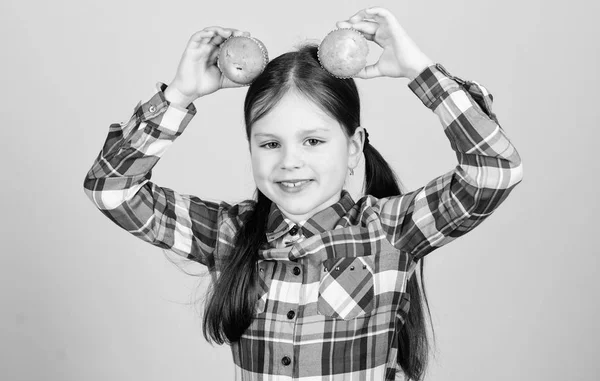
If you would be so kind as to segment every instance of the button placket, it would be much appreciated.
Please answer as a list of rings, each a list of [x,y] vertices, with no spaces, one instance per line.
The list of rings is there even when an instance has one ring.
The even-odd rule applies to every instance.
[[[300,228],[298,225],[294,225],[287,233],[283,239],[283,241],[286,247],[291,246],[292,246],[302,239],[302,237],[300,233]]]

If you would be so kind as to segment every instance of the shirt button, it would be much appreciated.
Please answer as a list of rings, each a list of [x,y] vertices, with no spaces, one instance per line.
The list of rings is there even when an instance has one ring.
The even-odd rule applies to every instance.
[[[156,107],[154,105],[150,105],[148,109],[148,110],[150,113],[154,113],[156,111]]]
[[[284,356],[281,361],[284,366],[287,366],[291,364],[291,360],[288,356]]]
[[[300,275],[301,271],[301,269],[297,266],[296,265],[293,269],[293,274],[297,276]]]
[[[295,312],[292,310],[290,310],[287,314],[287,318],[291,320],[294,319],[295,315]]]
[[[298,233],[299,229],[297,225],[294,225],[290,230],[290,232],[289,230],[290,235],[294,236]]]

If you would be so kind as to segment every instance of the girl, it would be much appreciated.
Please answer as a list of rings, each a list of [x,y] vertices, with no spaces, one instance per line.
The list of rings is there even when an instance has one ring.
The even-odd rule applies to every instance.
[[[307,46],[274,59],[248,89],[243,109],[257,198],[233,205],[209,202],[162,187],[150,181],[152,168],[197,113],[192,102],[219,89],[238,86],[223,77],[215,64],[219,45],[231,35],[250,35],[237,30],[212,26],[194,34],[185,49],[174,80],[168,86],[160,82],[150,101],[138,104],[129,122],[111,125],[106,142],[83,183],[87,195],[108,218],[140,239],[206,265],[212,274],[212,285],[204,316],[204,334],[207,339],[231,345],[238,380],[369,380],[422,379],[426,366],[428,347],[421,296],[415,268],[425,255],[473,229],[494,211],[522,178],[521,160],[491,111],[492,97],[481,85],[455,77],[424,55],[386,8],[363,9],[336,27],[353,27],[384,49],[377,63],[362,70],[357,76],[366,79],[380,76],[409,78],[408,87],[439,119],[459,162],[453,171],[440,176],[413,192],[402,194],[391,169],[371,144],[360,122],[360,103],[355,81],[334,78],[319,65],[316,46]],[[344,187],[347,173],[352,174],[363,154],[366,167],[364,196],[355,202]]]

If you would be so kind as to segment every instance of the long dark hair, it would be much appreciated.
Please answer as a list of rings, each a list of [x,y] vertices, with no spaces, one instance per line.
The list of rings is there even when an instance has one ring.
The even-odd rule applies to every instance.
[[[353,135],[360,122],[360,102],[358,90],[353,79],[336,79],[321,67],[317,58],[317,46],[307,45],[296,51],[286,53],[269,62],[263,73],[250,85],[245,99],[244,110],[246,133],[249,140],[253,124],[272,110],[288,91],[295,90],[312,101],[342,125],[347,136]],[[235,238],[234,247],[225,262],[207,300],[202,330],[206,339],[220,344],[238,341],[253,319],[256,297],[255,289],[257,253],[261,245],[266,242],[265,234],[267,219],[271,206],[271,201],[257,189],[255,208],[244,218]],[[416,274],[409,280],[407,290],[410,296],[410,309],[399,335],[398,361],[408,379],[419,380],[423,377],[428,359],[429,345],[425,321],[424,306],[429,308],[423,282],[423,258],[420,262],[420,282]],[[378,151],[369,143],[364,146],[365,164],[365,194],[380,198],[402,194],[396,175]]]

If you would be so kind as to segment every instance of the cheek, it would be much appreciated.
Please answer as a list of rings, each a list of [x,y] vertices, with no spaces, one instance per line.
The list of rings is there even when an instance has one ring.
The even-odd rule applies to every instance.
[[[269,158],[266,156],[255,153],[251,155],[251,162],[253,174],[255,179],[262,179],[268,176],[271,171],[271,166]]]
[[[325,170],[329,172],[335,172],[344,171],[348,164],[348,153],[346,147],[341,145],[332,146],[328,149],[320,154],[315,156],[314,161],[318,165]]]

